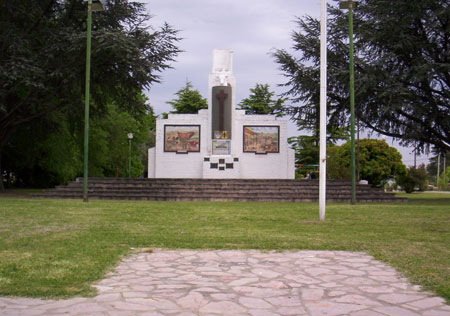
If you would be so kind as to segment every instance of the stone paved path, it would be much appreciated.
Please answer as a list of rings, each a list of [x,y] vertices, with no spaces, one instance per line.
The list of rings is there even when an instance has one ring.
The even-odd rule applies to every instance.
[[[62,315],[119,316],[137,315],[142,316],[193,316],[197,315],[210,316],[226,315],[242,316],[309,315],[387,316],[450,316],[450,308],[441,298],[429,296],[403,278],[392,268],[363,253],[328,251],[271,252],[218,250],[214,251],[170,251],[156,250],[152,253],[140,253],[124,260],[113,273],[96,285],[100,294],[93,298],[79,298],[58,301],[18,298],[0,298],[0,316],[12,315],[31,316],[37,315],[54,316]]]

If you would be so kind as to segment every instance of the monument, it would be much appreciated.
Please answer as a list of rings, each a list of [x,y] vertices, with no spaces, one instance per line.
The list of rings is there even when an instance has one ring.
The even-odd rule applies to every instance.
[[[295,179],[295,154],[293,149],[289,148],[287,141],[288,123],[285,119],[278,118],[273,115],[247,115],[244,110],[235,110],[235,93],[236,81],[232,69],[232,50],[215,50],[213,52],[213,67],[209,78],[208,101],[208,109],[202,109],[196,114],[169,114],[167,119],[158,118],[156,122],[156,140],[155,147],[148,150],[148,178],[225,178],[248,179]]]

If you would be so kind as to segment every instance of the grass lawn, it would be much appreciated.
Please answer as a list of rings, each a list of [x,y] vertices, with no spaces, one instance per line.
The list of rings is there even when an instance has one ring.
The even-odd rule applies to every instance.
[[[316,249],[364,251],[392,265],[402,272],[413,282],[421,285],[450,301],[450,195],[423,198],[414,194],[411,201],[407,203],[349,205],[336,203],[327,204],[327,222],[318,221],[318,203],[165,202],[115,201],[92,201],[85,203],[79,200],[30,199],[11,197],[0,197],[0,296],[67,297],[78,295],[94,295],[96,290],[89,286],[101,278],[117,264],[122,257],[130,254],[131,247],[176,248],[193,248],[210,249],[217,248],[256,249]]]

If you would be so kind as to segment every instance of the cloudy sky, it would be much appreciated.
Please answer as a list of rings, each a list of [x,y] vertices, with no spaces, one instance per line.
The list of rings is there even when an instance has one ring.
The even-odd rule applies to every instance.
[[[294,18],[309,15],[320,18],[320,0],[158,0],[138,0],[147,4],[147,10],[153,17],[149,23],[154,27],[159,27],[166,21],[176,29],[180,30],[180,36],[184,39],[178,44],[184,52],[179,55],[176,62],[172,65],[174,69],[166,71],[162,74],[163,84],[154,85],[148,93],[151,104],[157,114],[172,110],[166,102],[174,99],[174,93],[184,86],[187,80],[191,81],[195,89],[199,90],[203,96],[207,97],[208,77],[212,67],[212,49],[233,49],[233,68],[236,78],[236,103],[249,96],[251,88],[255,87],[256,83],[268,83],[273,91],[280,95],[284,90],[276,85],[286,82],[270,53],[274,49],[290,49],[293,43],[290,36],[292,31],[295,27]],[[403,156],[404,164],[413,165],[413,156],[410,149],[400,149]],[[289,129],[289,136],[299,135],[293,122]],[[426,162],[426,158],[418,156],[418,163]]]

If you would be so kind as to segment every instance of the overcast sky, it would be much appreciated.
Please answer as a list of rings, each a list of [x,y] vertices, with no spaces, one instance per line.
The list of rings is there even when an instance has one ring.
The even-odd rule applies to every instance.
[[[291,34],[295,27],[294,18],[306,15],[320,17],[320,0],[162,0],[139,0],[147,4],[148,13],[154,16],[149,23],[156,28],[166,22],[180,31],[179,36],[184,39],[179,42],[179,46],[184,52],[179,55],[176,62],[172,64],[174,69],[165,71],[162,75],[163,82],[152,87],[148,94],[152,106],[157,114],[170,111],[171,107],[166,102],[174,99],[174,93],[184,86],[187,80],[191,81],[195,89],[198,89],[203,96],[207,97],[208,77],[212,67],[212,49],[233,49],[233,71],[236,77],[236,103],[249,96],[251,88],[255,87],[256,83],[269,84],[272,90],[279,94],[285,91],[278,86],[286,81],[270,53],[274,49],[286,49],[290,50],[292,45]],[[400,149],[403,156],[404,164],[413,165],[413,156],[410,149]],[[293,122],[289,129],[289,136],[299,135]],[[417,157],[418,164],[428,161],[425,157]]]

